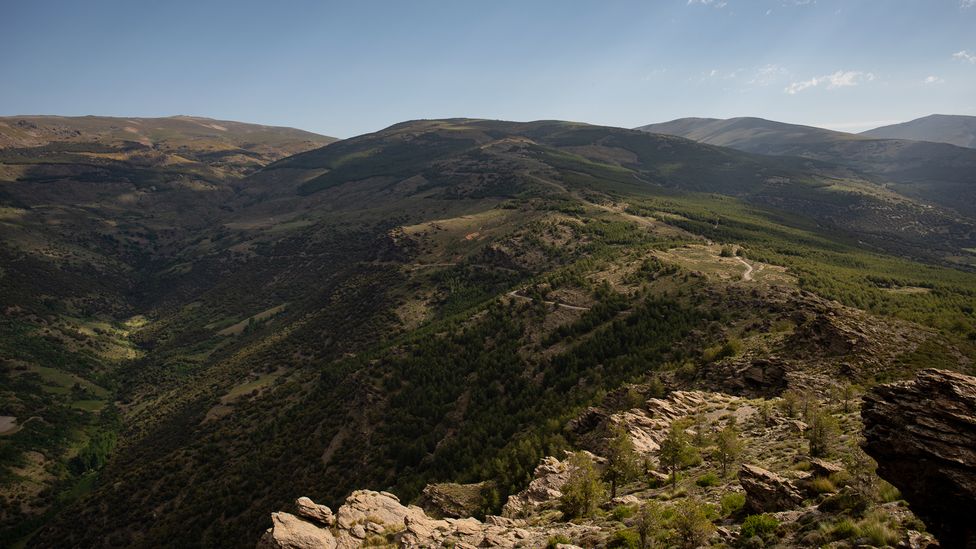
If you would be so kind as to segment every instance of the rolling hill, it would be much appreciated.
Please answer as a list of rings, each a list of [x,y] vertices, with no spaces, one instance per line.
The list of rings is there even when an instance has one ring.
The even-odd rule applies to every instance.
[[[890,139],[903,139],[947,143],[961,147],[976,148],[976,116],[950,115],[932,115],[902,123],[877,128],[863,132],[859,135],[875,138]]]
[[[680,136],[710,144],[725,146],[760,154],[809,158],[850,168],[883,184],[904,195],[955,210],[971,218],[976,216],[976,150],[942,143],[898,139],[882,139],[753,118],[734,118],[729,120],[706,119],[684,119],[639,127],[642,131]]]
[[[7,541],[31,534],[35,546],[251,546],[267,525],[267,515],[303,493],[333,505],[357,487],[390,490],[407,502],[433,481],[498,483],[484,494],[482,512],[497,512],[506,497],[526,487],[540,458],[586,444],[568,424],[591,406],[611,407],[631,383],[728,391],[729,370],[763,360],[789,373],[790,384],[837,378],[864,385],[907,375],[932,363],[965,369],[974,356],[973,274],[957,267],[973,260],[970,222],[944,209],[917,202],[847,168],[808,158],[766,156],[646,132],[557,121],[529,122],[453,119],[412,121],[280,159],[241,178],[222,179],[214,200],[188,199],[205,191],[156,187],[145,207],[106,191],[104,199],[51,210],[48,202],[80,186],[89,193],[103,181],[17,181],[8,185],[64,185],[60,191],[11,190],[3,208],[4,260],[0,280],[4,329],[3,397],[18,419],[38,416],[2,445],[9,481],[32,466],[50,477],[44,498],[8,490],[7,502],[35,502],[4,515]],[[755,391],[776,395],[787,385],[786,377]],[[101,401],[98,414],[77,411],[80,402]]]
[[[121,118],[90,116],[75,117],[45,116],[0,117],[0,179],[39,179],[63,176],[73,163],[78,171],[86,167],[90,178],[95,168],[111,169],[113,165],[133,170],[149,168],[170,170],[174,173],[194,174],[203,178],[218,178],[244,175],[274,160],[333,142],[334,138],[294,129],[186,116],[162,118]]]

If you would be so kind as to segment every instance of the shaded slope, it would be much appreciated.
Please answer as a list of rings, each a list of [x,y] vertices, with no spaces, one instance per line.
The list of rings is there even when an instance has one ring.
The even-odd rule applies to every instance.
[[[703,119],[685,119],[640,127],[643,131],[681,136],[707,143],[732,147],[744,151],[768,155],[803,157],[845,166],[872,177],[902,194],[953,209],[971,218],[976,216],[976,150],[940,143],[891,139],[880,139],[752,118],[736,118],[727,120]]]

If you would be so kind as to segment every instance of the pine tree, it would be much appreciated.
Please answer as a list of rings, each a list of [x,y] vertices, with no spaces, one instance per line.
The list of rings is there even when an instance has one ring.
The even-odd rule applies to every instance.
[[[659,455],[661,464],[668,470],[671,476],[672,489],[676,488],[677,473],[688,451],[688,442],[687,437],[681,425],[677,423],[673,423],[666,438],[662,442],[659,449]]]
[[[618,484],[632,479],[636,474],[639,468],[639,457],[634,449],[633,441],[628,433],[622,428],[618,426],[613,429],[607,453],[607,462],[603,476],[604,480],[610,483],[611,498],[616,497],[616,491]]]
[[[634,525],[636,531],[638,535],[639,545],[639,549],[651,549],[657,545],[654,537],[655,531],[660,528],[663,520],[663,515],[661,504],[655,501],[647,501],[641,507]]]
[[[605,490],[591,458],[583,453],[575,453],[570,459],[570,465],[571,471],[568,479],[561,489],[562,493],[560,503],[563,513],[568,517],[591,516],[605,497]]]
[[[742,444],[739,439],[738,432],[731,424],[719,432],[716,438],[716,448],[714,454],[715,459],[721,464],[723,477],[726,476],[729,465],[734,464],[742,452]]]

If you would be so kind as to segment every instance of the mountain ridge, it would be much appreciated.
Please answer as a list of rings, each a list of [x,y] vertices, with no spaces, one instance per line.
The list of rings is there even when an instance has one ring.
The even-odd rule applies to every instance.
[[[865,131],[860,134],[871,137],[882,138],[905,139],[947,143],[962,147],[976,148],[976,116],[932,114],[924,117],[901,123],[889,125]]]
[[[759,154],[808,158],[846,167],[908,196],[953,209],[970,218],[976,217],[976,150],[944,143],[898,139],[884,139],[751,118],[738,118],[725,120],[697,120],[681,119],[666,123],[641,126],[641,131],[662,132]]]

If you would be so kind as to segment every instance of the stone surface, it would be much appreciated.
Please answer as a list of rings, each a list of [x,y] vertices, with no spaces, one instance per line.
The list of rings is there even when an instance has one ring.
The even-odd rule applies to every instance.
[[[839,464],[831,462],[818,458],[813,458],[808,461],[811,467],[811,472],[816,476],[826,477],[839,472],[843,471],[843,467]]]
[[[417,504],[433,517],[440,518],[450,517],[457,518],[475,515],[482,509],[484,501],[483,492],[492,488],[492,483],[488,482],[470,484],[462,484],[450,483],[430,484],[425,487]]]
[[[326,506],[314,503],[310,498],[302,497],[295,501],[297,513],[301,517],[306,518],[325,526],[330,526],[335,522],[335,518],[330,508]]]
[[[779,475],[757,466],[746,464],[742,464],[739,474],[739,480],[746,494],[746,507],[757,513],[768,513],[789,510],[797,507],[802,504],[804,498],[793,482]]]
[[[912,508],[945,547],[976,547],[976,459],[976,377],[943,370],[928,369],[919,372],[915,380],[878,386],[865,395],[861,413],[864,424],[864,450],[878,462],[878,474],[899,489]]]
[[[536,512],[544,508],[554,508],[562,494],[560,490],[570,476],[569,456],[563,462],[554,457],[549,456],[542,459],[534,471],[533,478],[528,487],[520,492],[509,497],[502,509],[502,516],[510,518],[520,518]]]
[[[272,514],[273,526],[266,532],[257,545],[258,549],[333,549],[337,547],[337,541],[328,529],[321,528],[294,515],[287,513],[281,512]]]
[[[264,535],[258,544],[258,549],[349,549],[371,544],[392,545],[400,547],[542,547],[556,535],[572,540],[583,540],[600,532],[600,527],[567,523],[555,523],[542,526],[527,526],[523,522],[502,517],[488,517],[485,522],[472,518],[454,518],[438,519],[429,516],[418,506],[404,506],[392,494],[363,490],[352,493],[338,511],[332,528],[321,527],[310,518],[281,513],[272,513],[273,526]],[[321,507],[308,500],[303,502],[303,506]]]

